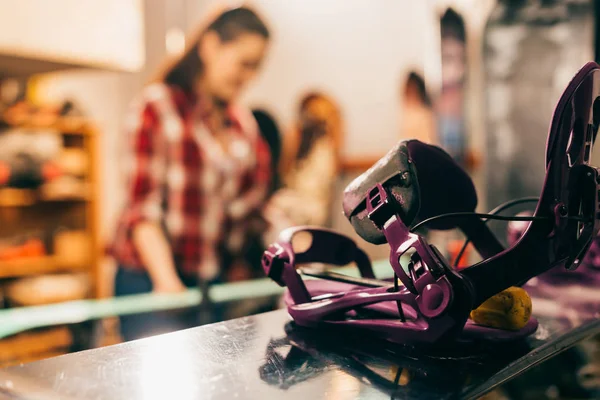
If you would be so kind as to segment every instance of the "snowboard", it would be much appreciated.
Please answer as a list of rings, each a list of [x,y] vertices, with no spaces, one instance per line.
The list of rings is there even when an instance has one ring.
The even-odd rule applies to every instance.
[[[592,399],[600,397],[600,322],[595,315],[572,306],[566,307],[552,299],[533,298],[534,313],[538,302],[552,303],[559,312],[550,314],[535,314],[541,324],[536,333],[525,340],[501,345],[451,346],[420,348],[396,345],[384,342],[369,342],[363,337],[332,331],[324,335],[322,330],[302,328],[290,322],[285,325],[286,335],[271,340],[266,350],[266,360],[259,369],[260,379],[284,391],[308,382],[336,369],[361,382],[368,382],[370,388],[360,392],[381,394],[371,398],[414,399],[478,399],[493,391],[497,398],[545,398],[551,391],[560,398]]]

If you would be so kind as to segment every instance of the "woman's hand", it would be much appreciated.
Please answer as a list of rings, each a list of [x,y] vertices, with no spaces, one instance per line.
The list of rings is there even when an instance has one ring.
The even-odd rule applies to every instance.
[[[179,280],[175,280],[167,282],[160,282],[154,285],[153,292],[159,294],[164,294],[181,293],[186,291],[187,287]]]
[[[266,222],[270,225],[276,225],[282,220],[288,220],[287,212],[289,201],[287,200],[288,194],[285,193],[284,188],[271,196],[267,203],[262,210],[262,216]]]
[[[227,282],[234,282],[245,281],[251,279],[252,275],[250,266],[246,262],[242,260],[238,260],[233,263],[230,267],[226,274],[227,278]]]
[[[287,212],[291,208],[293,208],[299,205],[299,196],[293,191],[289,189],[280,189],[272,195],[267,204],[265,208],[272,215],[276,213],[283,213]]]

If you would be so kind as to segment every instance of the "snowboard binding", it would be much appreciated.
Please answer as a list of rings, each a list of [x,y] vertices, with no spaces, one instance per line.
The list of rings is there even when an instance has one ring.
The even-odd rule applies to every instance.
[[[460,340],[506,341],[524,337],[536,331],[537,321],[529,316],[515,329],[500,329],[494,324],[483,326],[469,318],[472,312],[501,292],[519,286],[554,267],[576,269],[581,263],[593,239],[600,229],[599,170],[590,165],[590,155],[600,121],[600,84],[600,66],[589,62],[575,76],[561,97],[551,122],[546,151],[546,176],[542,192],[528,228],[516,242],[506,250],[489,229],[480,214],[476,214],[477,196],[471,179],[443,149],[413,140],[402,142],[346,188],[342,209],[358,235],[369,243],[390,245],[389,261],[395,275],[393,280],[377,280],[368,257],[350,238],[330,230],[310,227],[291,228],[282,232],[278,242],[271,245],[263,254],[262,265],[267,275],[280,285],[288,288],[285,299],[290,315],[299,326],[330,326],[350,328],[401,344],[436,343]],[[484,260],[461,270],[454,269],[435,247],[416,231],[422,226],[442,230],[460,228]],[[355,261],[362,278],[353,278],[332,272],[302,269],[301,265],[315,263],[342,266]],[[307,249],[295,249],[292,242],[299,233],[311,235],[311,242]],[[304,281],[300,273],[321,279]]]
[[[596,236],[593,240],[577,271],[569,271],[560,267],[555,267],[540,275],[530,280],[523,286],[536,302],[537,314],[556,318],[559,314],[567,317],[572,314],[572,309],[576,309],[578,315],[587,315],[591,318],[596,317],[600,311],[600,263],[600,236]],[[528,223],[523,221],[509,223],[507,230],[508,245],[516,243],[528,227]],[[558,308],[553,304],[543,301],[556,298],[556,293],[561,293],[561,297],[555,301],[562,305]],[[529,211],[517,214],[523,216],[532,215]]]

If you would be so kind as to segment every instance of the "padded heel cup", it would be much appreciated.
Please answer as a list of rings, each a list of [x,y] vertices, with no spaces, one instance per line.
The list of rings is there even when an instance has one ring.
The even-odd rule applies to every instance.
[[[474,212],[477,206],[478,200],[475,187],[470,177],[454,159],[445,151],[439,147],[426,144],[416,140],[407,141],[407,146],[409,150],[409,155],[415,166],[420,184],[420,206],[418,215],[414,223],[419,222],[431,217],[448,213],[467,212]],[[437,220],[428,225],[429,229],[446,230],[457,228],[454,220]]]
[[[409,226],[418,213],[420,201],[416,169],[409,156],[408,142],[404,141],[399,143],[369,169],[354,180],[345,189],[343,199],[343,211],[357,233],[362,239],[374,244],[382,244],[386,242],[385,236],[379,228],[368,218],[366,206],[366,198],[369,190],[379,182],[395,200],[398,206],[398,210],[405,224]]]
[[[366,207],[366,197],[369,190],[379,183],[391,194],[396,203],[400,216],[406,226],[440,214],[458,212],[473,212],[477,205],[477,195],[472,181],[467,173],[441,148],[423,143],[417,140],[401,141],[372,167],[349,184],[344,192],[343,208],[345,216],[349,219],[356,232],[366,241],[376,244],[386,243],[384,235],[368,217]],[[431,224],[430,228],[442,230],[452,229],[456,227],[452,220],[440,220]]]

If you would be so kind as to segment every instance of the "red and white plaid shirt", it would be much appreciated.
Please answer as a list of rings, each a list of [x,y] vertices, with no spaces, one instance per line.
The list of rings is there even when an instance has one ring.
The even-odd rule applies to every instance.
[[[227,128],[228,154],[211,133],[208,112],[202,107],[201,100],[177,88],[158,83],[147,87],[135,103],[127,128],[129,146],[126,159],[127,178],[127,199],[110,252],[121,265],[134,268],[144,268],[131,239],[133,227],[142,221],[151,221],[161,224],[170,243],[176,264],[183,275],[194,276],[199,273],[208,278],[216,274],[220,266],[219,247],[224,244],[224,238],[230,236],[246,217],[261,207],[266,196],[271,175],[269,150],[259,133],[257,125],[251,113],[235,106],[229,106]]]

